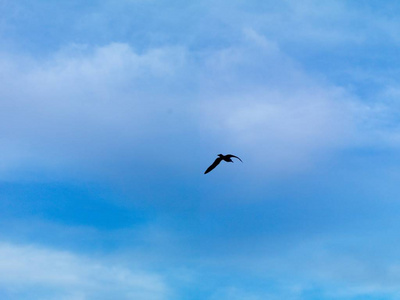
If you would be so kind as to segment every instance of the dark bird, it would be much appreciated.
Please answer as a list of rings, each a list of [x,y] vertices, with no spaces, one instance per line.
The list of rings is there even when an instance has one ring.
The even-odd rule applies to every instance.
[[[213,170],[219,163],[223,160],[227,162],[233,162],[231,158],[234,157],[238,159],[242,162],[242,160],[238,157],[234,155],[230,154],[225,155],[219,154],[218,153],[218,158],[208,167],[204,174],[206,174]]]

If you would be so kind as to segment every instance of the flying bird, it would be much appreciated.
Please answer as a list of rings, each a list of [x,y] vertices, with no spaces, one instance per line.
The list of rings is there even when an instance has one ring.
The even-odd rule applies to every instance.
[[[223,160],[227,162],[233,162],[231,158],[234,157],[238,159],[242,162],[242,160],[238,157],[234,155],[230,154],[225,155],[221,154],[218,154],[218,158],[216,158],[214,162],[208,167],[204,174],[206,174],[213,170],[219,163]]]

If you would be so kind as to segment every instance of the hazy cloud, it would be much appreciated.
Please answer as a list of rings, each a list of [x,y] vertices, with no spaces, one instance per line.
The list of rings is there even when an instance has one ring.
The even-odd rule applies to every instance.
[[[43,61],[26,58],[20,63],[20,58],[3,55],[2,60],[4,81],[2,91],[2,148],[9,156],[4,158],[4,166],[9,169],[19,155],[19,165],[34,165],[52,169],[78,163],[83,167],[96,164],[101,160],[108,164],[124,159],[130,161],[159,143],[172,155],[171,160],[175,163],[173,147],[177,140],[186,140],[188,149],[195,148],[200,141],[221,139],[222,144],[229,140],[232,147],[268,158],[266,162],[278,169],[297,168],[324,151],[349,146],[362,128],[357,128],[361,105],[342,89],[314,79],[276,45],[249,28],[244,34],[245,43],[209,53],[193,52],[181,47],[172,47],[153,49],[138,55],[129,45],[115,43],[100,47],[72,46]],[[152,146],[146,144],[151,140]]]
[[[0,4],[4,17],[0,22],[0,177],[1,223],[3,240],[9,241],[0,244],[0,298],[99,299],[250,299],[350,299],[367,296],[394,298],[399,295],[399,260],[396,252],[399,168],[399,108],[398,17],[400,6],[393,3],[334,1],[250,1],[230,3],[224,0],[190,2],[178,1],[61,1],[14,2],[6,0]],[[202,174],[217,153],[236,153],[244,163],[224,164],[208,176]]]
[[[120,299],[168,299],[169,291],[162,277],[157,274],[138,270],[131,270],[111,263],[105,264],[92,258],[83,257],[69,252],[49,249],[32,245],[28,246],[2,243],[0,247],[1,258],[0,263],[0,284],[3,290],[8,291],[10,297],[21,295],[29,291],[31,297],[46,299],[110,299],[116,297]]]

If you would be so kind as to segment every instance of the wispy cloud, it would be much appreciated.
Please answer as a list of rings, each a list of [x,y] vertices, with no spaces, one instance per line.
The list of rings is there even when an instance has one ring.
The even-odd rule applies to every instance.
[[[2,96],[2,148],[9,149],[10,157],[3,157],[8,166],[13,160],[9,159],[20,154],[20,164],[27,161],[28,165],[35,159],[34,165],[66,165],[77,161],[90,163],[91,158],[100,157],[115,157],[115,151],[129,152],[142,139],[157,132],[164,132],[169,128],[160,126],[161,116],[167,116],[168,110],[176,102],[169,96],[163,96],[167,83],[179,67],[182,53],[179,49],[155,49],[139,56],[126,44],[111,44],[104,47],[96,48],[87,52],[85,48],[70,48],[45,62],[25,59],[23,64],[18,61],[18,57],[11,58],[6,56],[2,58],[2,73],[8,80],[3,81]]]
[[[267,162],[276,169],[304,164],[319,152],[352,145],[355,136],[362,135],[365,128],[356,128],[365,111],[361,103],[340,87],[322,82],[307,74],[300,65],[286,54],[275,44],[253,30],[247,29],[243,34],[243,43],[216,51],[206,52],[189,51],[183,47],[168,47],[149,50],[139,55],[127,44],[115,43],[101,47],[71,46],[45,61],[24,58],[24,64],[18,62],[19,57],[2,56],[3,75],[7,78],[3,83],[2,123],[3,149],[10,156],[4,159],[8,166],[20,156],[20,164],[43,166],[51,169],[60,165],[66,166],[78,162],[80,166],[97,165],[99,159],[108,164],[123,157],[129,161],[154,148],[154,144],[162,143],[164,149],[172,154],[176,139],[187,140],[190,134],[192,141],[186,145],[194,151],[196,139],[225,140],[229,137],[231,146],[268,158]],[[169,135],[175,135],[175,139],[165,139]],[[150,139],[153,146],[146,145]],[[179,159],[169,160],[175,164]]]
[[[132,270],[122,266],[104,262],[94,258],[90,258],[67,252],[30,245],[21,245],[2,243],[0,247],[0,283],[1,289],[9,294],[10,299],[29,293],[30,297],[45,299],[109,299],[113,298],[124,299],[169,299],[169,290],[162,276],[155,273],[138,270]]]
[[[345,1],[251,1],[232,3],[225,0],[189,2],[179,1],[58,1],[56,6],[45,1],[31,3],[4,0],[0,5],[4,17],[0,23],[0,190],[2,239],[10,242],[0,243],[0,297],[66,299],[191,299],[346,299],[367,296],[398,298],[399,260],[393,246],[397,236],[399,163],[398,76],[398,4],[372,1],[360,3]],[[243,159],[243,164],[225,164],[209,176],[202,175],[216,153],[235,153]]]

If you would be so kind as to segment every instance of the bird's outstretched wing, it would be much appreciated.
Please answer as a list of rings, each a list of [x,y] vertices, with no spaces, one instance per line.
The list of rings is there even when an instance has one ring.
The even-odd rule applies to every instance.
[[[239,159],[242,163],[242,160],[238,157],[234,155],[230,154],[227,154],[226,157],[231,158],[233,157]]]
[[[212,170],[221,162],[222,158],[218,157],[207,169],[204,174],[206,174]]]

